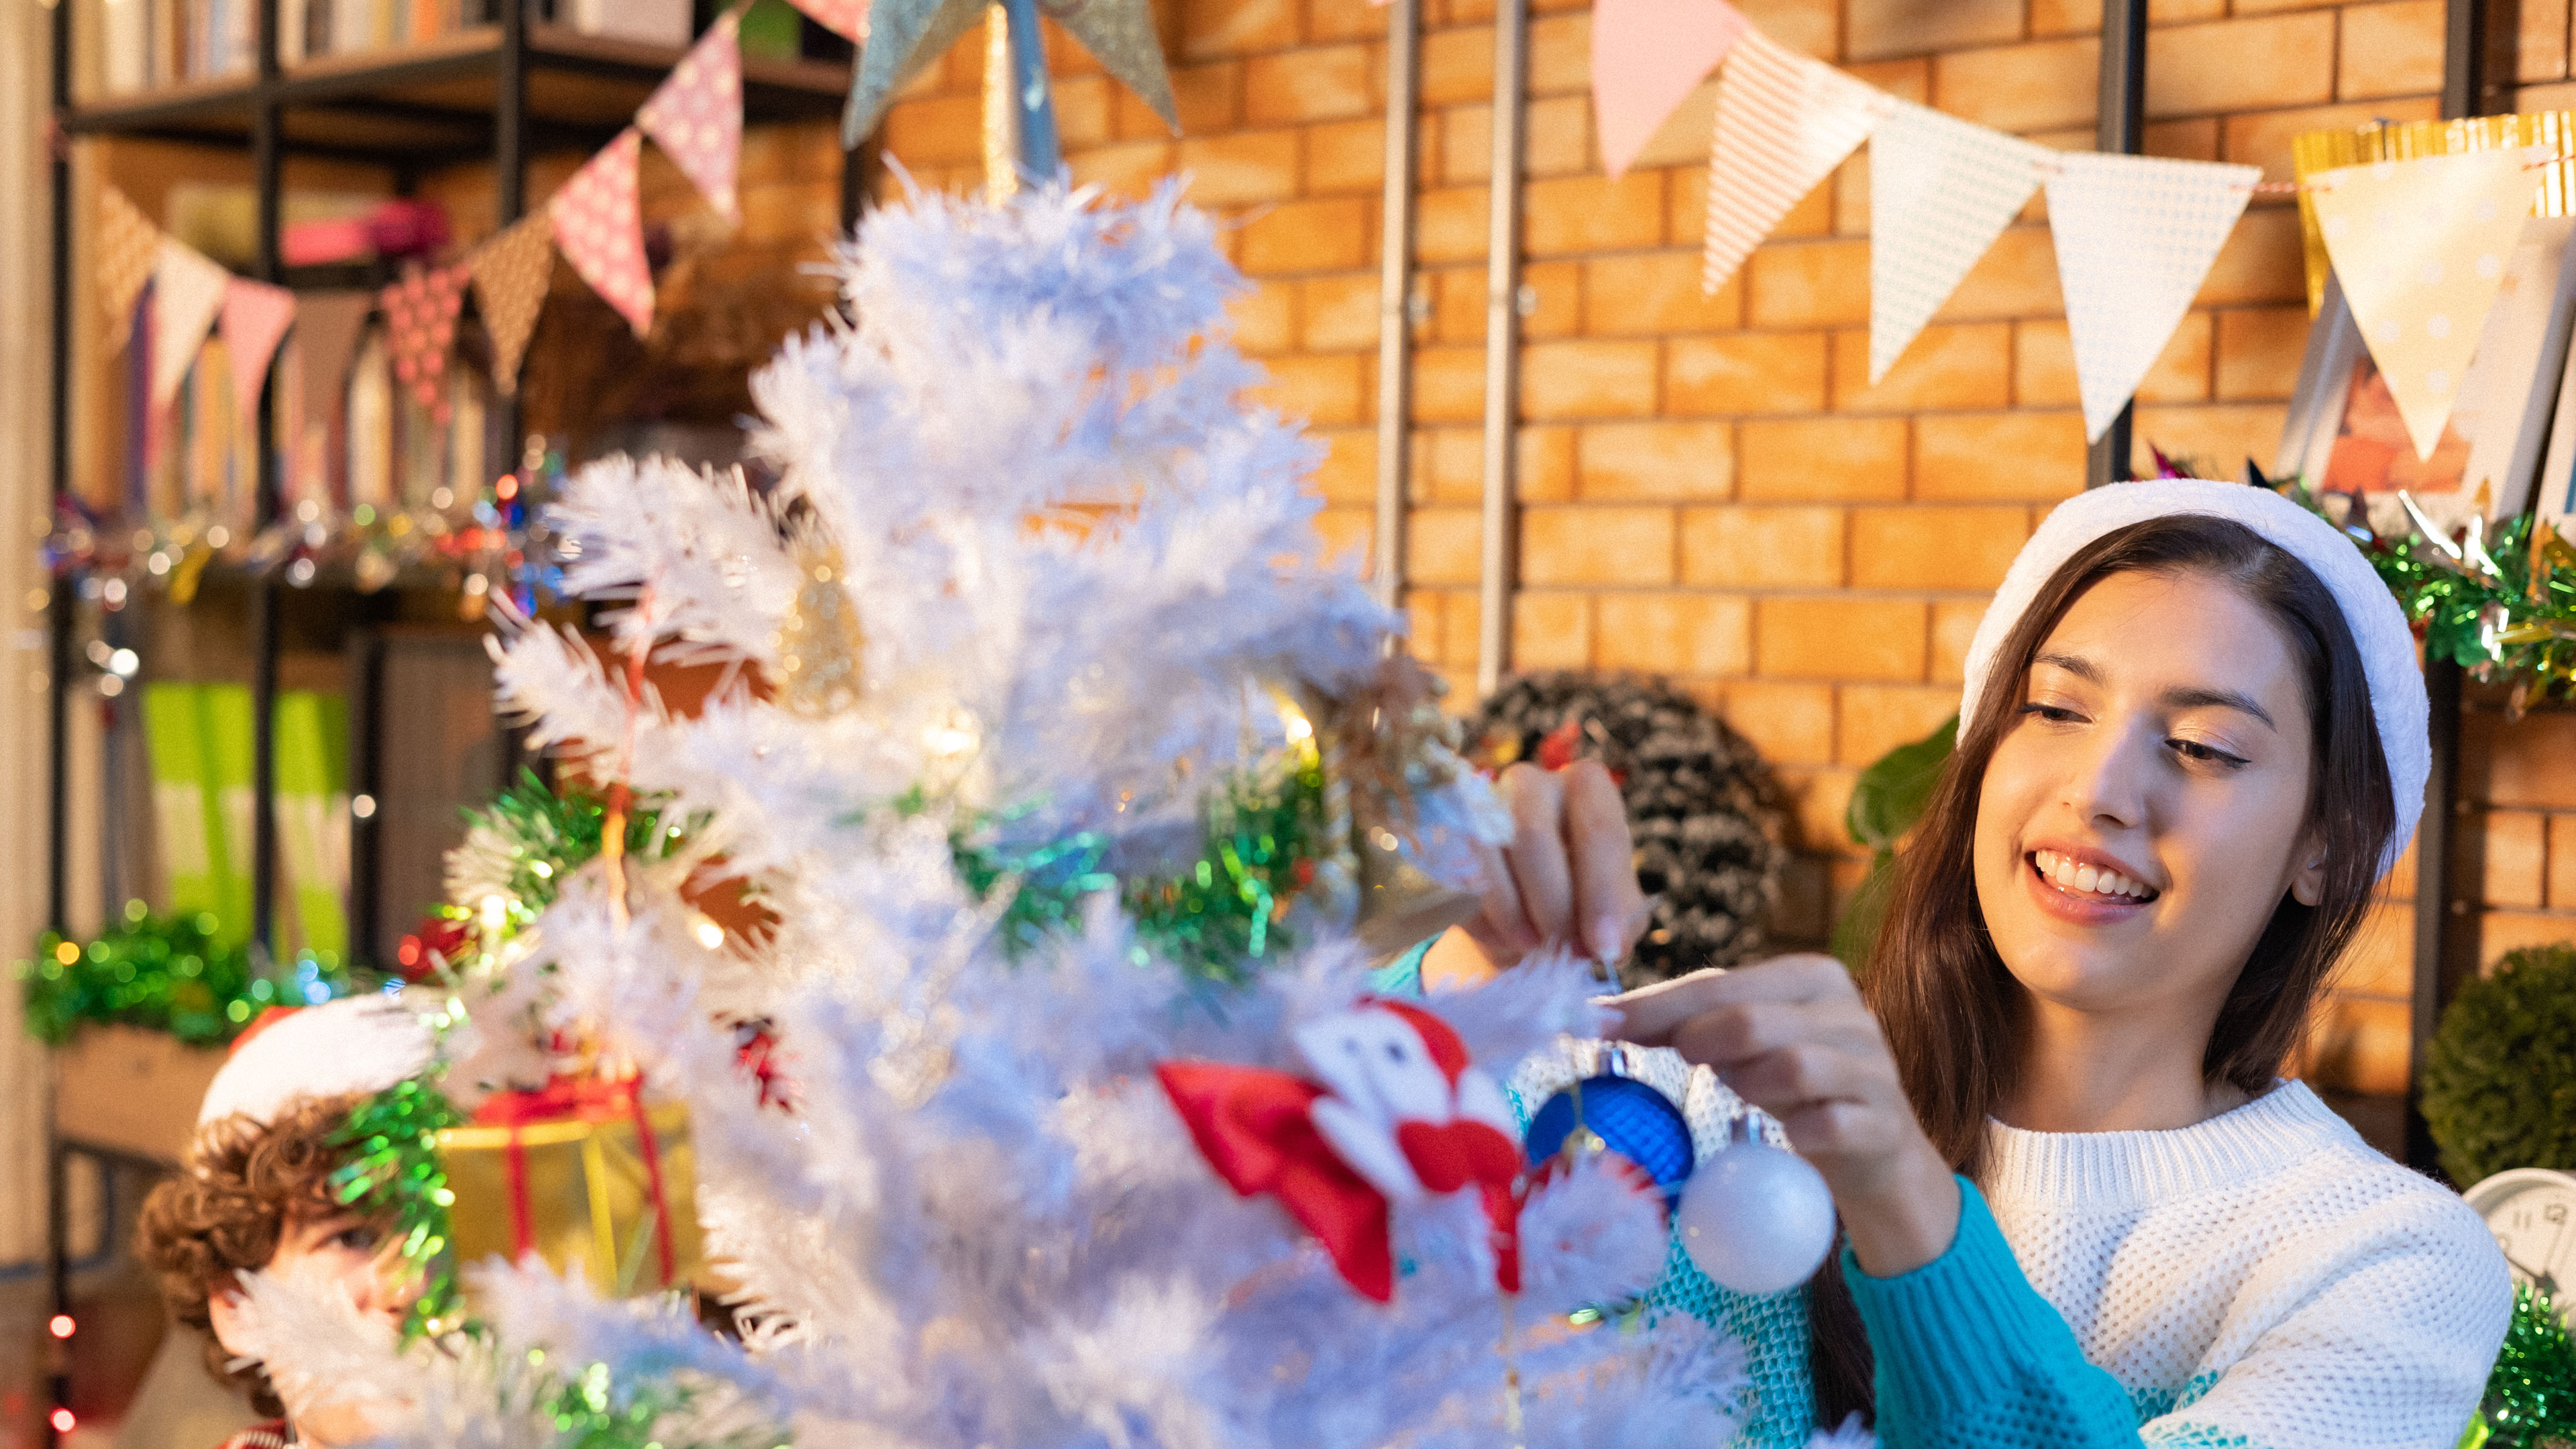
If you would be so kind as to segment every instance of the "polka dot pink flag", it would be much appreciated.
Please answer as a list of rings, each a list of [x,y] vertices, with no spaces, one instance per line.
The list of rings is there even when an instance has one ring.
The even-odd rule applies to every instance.
[[[715,23],[636,114],[636,124],[664,150],[713,206],[730,220],[739,221],[737,174],[742,118],[742,85],[737,12],[727,11]]]
[[[388,331],[388,344],[397,379],[441,424],[447,420],[449,406],[443,382],[469,270],[462,265],[431,269],[414,264],[407,267],[400,281],[383,289],[380,299]]]
[[[637,173],[642,133],[631,127],[590,160],[554,196],[547,205],[559,248],[581,278],[625,318],[639,338],[650,331],[656,305],[643,241],[638,204]]]

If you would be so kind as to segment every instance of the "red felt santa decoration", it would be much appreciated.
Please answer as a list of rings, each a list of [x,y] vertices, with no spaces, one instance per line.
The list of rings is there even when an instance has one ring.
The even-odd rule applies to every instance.
[[[1369,998],[1355,1007],[1301,1024],[1290,1033],[1307,1075],[1212,1063],[1163,1063],[1158,1078],[1207,1161],[1241,1195],[1271,1194],[1322,1243],[1346,1282],[1381,1303],[1392,1296],[1391,1206],[1469,1189],[1479,1193],[1492,1232],[1497,1283],[1505,1292],[1518,1292],[1517,1187],[1522,1165],[1514,1118],[1493,1078],[1472,1065],[1456,1032],[1436,1016],[1406,1003]]]

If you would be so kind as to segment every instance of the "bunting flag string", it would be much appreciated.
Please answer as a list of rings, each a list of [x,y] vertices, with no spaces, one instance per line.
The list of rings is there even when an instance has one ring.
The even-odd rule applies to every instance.
[[[2037,190],[2054,154],[2043,147],[1900,99],[1871,136],[1871,306],[1870,383],[1876,386]]]
[[[176,395],[223,308],[231,275],[221,265],[176,239],[164,235],[156,254],[152,275],[154,287],[151,400],[155,409],[168,405]]]
[[[737,176],[742,120],[742,65],[738,39],[738,12],[727,10],[636,113],[636,124],[662,148],[709,202],[730,221],[740,222]]]
[[[631,126],[575,173],[547,203],[556,244],[583,280],[626,319],[638,338],[650,333],[655,303],[641,229],[637,177],[641,133]]]
[[[97,273],[100,298],[106,312],[111,351],[121,346],[129,331],[128,325],[144,286],[154,273],[162,234],[122,192],[111,185],[104,189],[101,202],[101,231]]]
[[[294,331],[295,344],[302,357],[302,412],[309,425],[328,425],[340,410],[342,388],[376,299],[369,293],[352,290],[305,293],[298,302]]]
[[[1894,99],[1825,64],[1783,48],[1757,31],[1748,28],[1730,51],[1720,75],[1709,177],[1703,288],[1716,293],[1795,204],[1826,177],[1865,140]]]
[[[2260,167],[2092,153],[2063,153],[2045,185],[2088,442],[2098,440],[2126,404],[2177,328],[2260,179]]]
[[[442,426],[449,418],[449,404],[444,386],[447,360],[469,273],[464,264],[441,268],[426,268],[416,263],[406,267],[400,280],[382,290],[378,298],[387,322],[387,342],[397,381],[409,388],[420,405]]]
[[[1666,119],[1725,58],[1749,28],[1747,19],[1727,0],[1596,0],[1592,23],[1591,74],[1597,133],[1606,172],[1613,180],[1624,174]]]
[[[481,318],[493,348],[493,381],[503,396],[515,396],[522,362],[551,281],[554,256],[550,215],[540,212],[524,218],[481,247],[467,258]]]
[[[237,420],[245,424],[254,417],[271,361],[296,316],[296,295],[286,288],[236,277],[228,277],[218,323],[230,363]]]
[[[2329,169],[2310,179],[2311,194],[2323,238],[2359,331],[2397,407],[2419,458],[2429,457],[2443,434],[2472,354],[2542,180],[2532,162],[2552,158],[2544,148],[2511,148]]]

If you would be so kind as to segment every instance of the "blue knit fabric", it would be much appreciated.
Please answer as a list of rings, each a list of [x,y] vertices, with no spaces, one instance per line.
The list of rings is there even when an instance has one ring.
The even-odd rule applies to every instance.
[[[1439,937],[1434,936],[1419,943],[1385,966],[1370,972],[1370,988],[1376,995],[1397,998],[1416,998],[1423,995],[1422,964],[1429,950]]]
[[[1962,1177],[1960,1218],[1954,1243],[1941,1257],[1909,1273],[1882,1279],[1867,1275],[1847,1248],[1841,1265],[1876,1355],[1877,1431],[1886,1449],[1917,1449],[2138,1446],[2141,1407],[2113,1375],[2086,1362],[2076,1337],[2056,1309],[2030,1286],[1979,1191]],[[2180,1437],[2160,1436],[2158,1443],[2200,1446],[2243,1445],[2235,1436],[2198,1437],[2176,1424]]]

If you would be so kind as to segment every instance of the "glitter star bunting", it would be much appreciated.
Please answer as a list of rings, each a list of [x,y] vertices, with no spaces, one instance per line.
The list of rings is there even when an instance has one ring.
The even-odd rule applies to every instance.
[[[894,94],[985,17],[988,0],[875,0],[870,13],[868,42],[861,52],[843,122],[844,144],[853,146],[875,127]],[[1039,7],[1092,53],[1111,74],[1139,96],[1177,133],[1176,109],[1148,0],[1057,0]]]

